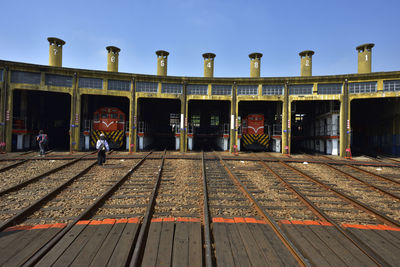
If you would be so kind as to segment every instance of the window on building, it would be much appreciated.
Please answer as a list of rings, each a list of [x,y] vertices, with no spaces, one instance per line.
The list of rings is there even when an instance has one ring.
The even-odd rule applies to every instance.
[[[204,84],[191,84],[187,85],[187,94],[190,95],[207,95],[208,93],[208,85]]]
[[[376,92],[377,90],[377,82],[360,82],[358,83],[349,83],[349,93],[365,93]]]
[[[232,95],[232,85],[212,85],[212,95]]]
[[[210,125],[213,126],[219,126],[219,116],[217,115],[211,115],[210,120]]]
[[[39,73],[28,72],[18,71],[12,71],[11,74],[11,83],[16,83],[35,84],[40,84],[41,78],[41,74]]]
[[[183,86],[182,84],[178,84],[162,83],[162,87],[161,92],[164,93],[181,94],[182,94]]]
[[[200,127],[200,115],[198,114],[193,114],[190,119],[191,123],[194,127]]]
[[[157,93],[158,89],[158,83],[152,82],[136,82],[136,92],[142,92],[153,93]]]
[[[45,77],[45,84],[48,85],[53,86],[72,87],[72,83],[73,79],[72,76],[68,76],[51,74],[46,74]]]
[[[258,85],[238,85],[237,88],[237,95],[258,95]]]
[[[289,94],[292,95],[305,95],[312,94],[313,86],[313,84],[303,84],[299,85],[289,85]]]
[[[262,95],[283,95],[284,89],[284,85],[263,85],[262,88]]]
[[[383,81],[383,90],[386,91],[400,91],[400,80],[385,80],[387,81]]]
[[[108,90],[128,91],[130,91],[131,83],[130,81],[118,80],[108,80]]]
[[[79,79],[79,88],[86,88],[99,89],[103,89],[103,79],[99,78],[92,78],[82,77],[80,78]]]
[[[339,83],[332,83],[328,84],[318,84],[318,94],[341,94],[342,90],[342,88],[343,84]]]

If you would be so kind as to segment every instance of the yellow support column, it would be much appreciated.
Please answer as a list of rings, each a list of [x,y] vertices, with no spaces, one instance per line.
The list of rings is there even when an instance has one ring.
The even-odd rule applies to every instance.
[[[348,87],[348,83],[347,79],[346,79],[343,85],[343,91],[340,97],[340,157],[346,157],[346,150],[348,147],[350,143],[350,125],[349,106]]]
[[[8,67],[5,67],[4,70],[2,87],[0,99],[1,99],[0,106],[0,142],[2,143],[6,143],[6,135],[7,137],[6,130],[6,120],[7,100],[7,94],[9,86],[8,79]]]
[[[187,104],[186,94],[187,90],[187,83],[185,82],[184,81],[182,90],[183,90],[181,98],[181,120],[183,120],[183,126],[180,130],[180,152],[186,152],[187,128],[188,128],[187,121],[187,112],[186,108]],[[182,126],[182,122],[181,121],[181,126]]]
[[[78,140],[79,138],[79,131],[78,134],[76,130],[78,123],[79,125],[79,114],[77,113],[78,97],[78,78],[76,72],[74,75],[73,86],[73,88],[71,96],[71,103],[70,124],[70,153],[76,151],[77,144],[76,139],[76,135],[78,135]]]
[[[136,130],[137,124],[136,103],[136,92],[135,94],[136,88],[135,79],[132,79],[132,84],[131,89],[132,93],[130,98],[129,99],[130,110],[129,111],[130,116],[129,117],[129,130],[128,128],[129,134],[129,153],[136,152]]]
[[[286,82],[284,88],[284,99],[282,107],[283,111],[282,112],[282,145],[281,150],[283,155],[291,153],[290,152],[289,147],[289,130],[288,126],[290,118],[289,109],[289,97],[288,82]]]
[[[5,131],[6,139],[5,137],[6,143],[6,150],[7,152],[11,152],[12,150],[12,135],[13,115],[13,90],[9,88],[7,94],[7,101],[5,119],[6,121],[5,126]]]
[[[230,152],[234,152],[234,146],[237,145],[236,126],[237,115],[236,112],[236,99],[237,86],[235,81],[232,88],[231,108],[231,116],[230,142]]]

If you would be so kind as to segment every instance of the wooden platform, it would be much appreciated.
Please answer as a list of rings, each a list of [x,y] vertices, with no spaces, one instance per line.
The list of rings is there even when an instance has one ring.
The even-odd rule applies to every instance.
[[[126,266],[134,249],[141,224],[137,218],[120,220],[108,219],[101,221],[82,221],[72,227],[56,245],[38,262],[37,266]],[[219,267],[224,266],[295,266],[299,264],[269,226],[263,221],[247,218],[224,219],[215,217],[212,224],[212,240],[214,244],[215,265]],[[166,218],[152,220],[143,252],[142,266],[182,266],[199,267],[204,265],[203,230],[199,219]],[[331,225],[318,222],[280,221],[280,227],[312,266],[375,266],[377,265]],[[40,225],[29,227],[14,227],[0,233],[0,266],[20,266],[65,227],[64,223],[53,225]],[[377,256],[383,265],[397,266],[400,261],[400,230],[384,226],[344,225],[347,232],[367,245],[365,250]]]

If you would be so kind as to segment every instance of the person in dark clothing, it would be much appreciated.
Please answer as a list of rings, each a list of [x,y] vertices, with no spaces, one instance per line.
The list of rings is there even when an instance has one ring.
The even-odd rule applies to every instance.
[[[98,151],[98,165],[102,165],[105,163],[106,159],[106,152],[109,151],[109,146],[104,134],[100,134],[100,138],[97,142],[96,144],[96,148]]]
[[[40,152],[39,156],[45,157],[45,150],[47,145],[48,139],[47,134],[44,134],[43,130],[41,130],[40,129],[39,134],[37,137],[38,145],[39,143]]]

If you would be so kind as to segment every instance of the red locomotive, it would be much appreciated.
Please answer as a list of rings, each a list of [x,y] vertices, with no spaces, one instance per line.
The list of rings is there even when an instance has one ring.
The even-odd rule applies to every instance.
[[[120,109],[113,107],[102,107],[95,111],[93,117],[93,122],[91,134],[91,145],[94,147],[101,133],[103,133],[108,141],[110,148],[118,148],[122,147],[123,143],[126,117],[124,113]]]
[[[270,139],[269,134],[265,132],[264,127],[265,123],[264,122],[264,114],[249,114],[243,118],[242,129],[242,143],[244,148],[250,150],[265,150],[268,148]]]

